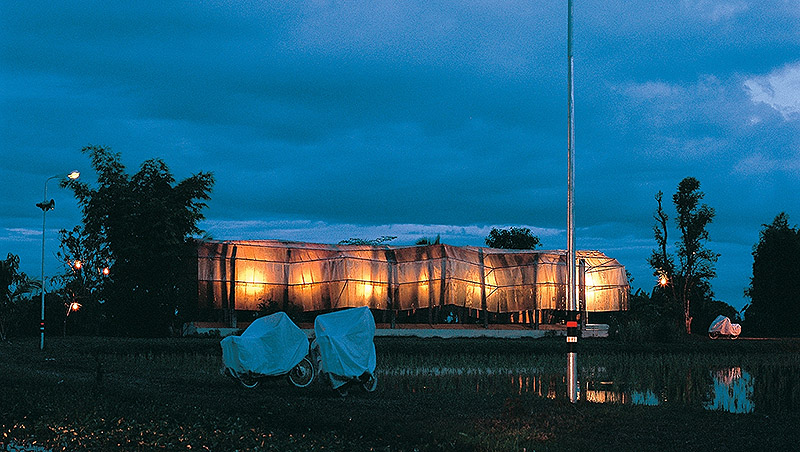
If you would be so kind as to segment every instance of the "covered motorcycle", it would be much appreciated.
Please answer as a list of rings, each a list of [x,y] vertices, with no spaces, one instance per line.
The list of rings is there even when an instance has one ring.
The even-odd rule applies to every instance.
[[[321,371],[328,376],[331,386],[342,394],[346,396],[346,386],[353,383],[360,384],[365,390],[370,392],[375,390],[377,386],[377,380],[374,374],[376,366],[376,353],[374,344],[375,326],[374,318],[368,307],[359,307],[334,312],[317,316],[314,327],[316,338],[311,348],[318,354]]]
[[[311,361],[307,356],[309,352],[308,336],[283,312],[276,313],[256,319],[240,336],[228,336],[221,341],[223,366],[228,373],[247,387],[251,388],[257,386],[260,380],[266,377],[287,375],[291,383],[299,387],[309,386],[314,377],[314,368]]]
[[[711,324],[708,330],[709,337],[713,339],[720,338],[726,338],[735,339],[741,334],[741,325],[732,323],[728,317],[720,314]]]

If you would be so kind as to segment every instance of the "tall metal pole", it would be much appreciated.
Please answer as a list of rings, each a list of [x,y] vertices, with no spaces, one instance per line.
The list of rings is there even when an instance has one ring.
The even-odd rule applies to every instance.
[[[54,208],[54,200],[47,201],[47,184],[50,180],[55,179],[65,178],[73,181],[79,177],[80,173],[77,171],[73,171],[66,175],[60,175],[52,176],[46,179],[44,185],[44,195],[42,203],[35,205],[43,210],[42,243],[41,266],[41,310],[40,331],[41,335],[40,344],[40,350],[44,350],[45,332],[45,295],[46,291],[45,276],[45,243],[46,221],[46,212]]]
[[[568,52],[568,199],[567,230],[567,308],[568,312],[567,327],[567,343],[568,347],[567,380],[569,398],[572,403],[576,403],[578,396],[577,367],[577,347],[578,331],[576,314],[578,310],[577,304],[576,263],[574,225],[574,183],[575,167],[574,144],[574,97],[573,74],[573,0],[568,0],[568,34],[567,38]]]
[[[41,206],[43,213],[42,240],[41,267],[41,309],[40,332],[41,337],[40,342],[40,350],[44,350],[45,332],[45,282],[45,237],[46,213],[51,207],[47,203],[47,182],[52,179],[59,177],[57,176],[47,178],[44,184],[44,194]]]

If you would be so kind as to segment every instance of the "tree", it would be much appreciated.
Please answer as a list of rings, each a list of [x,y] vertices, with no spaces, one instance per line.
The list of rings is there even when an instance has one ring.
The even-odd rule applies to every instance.
[[[654,234],[658,248],[651,253],[648,262],[654,270],[654,275],[658,277],[660,287],[655,290],[653,295],[667,296],[668,300],[681,306],[685,331],[690,334],[694,314],[705,314],[705,301],[713,299],[709,280],[715,277],[715,264],[719,256],[706,247],[709,235],[707,228],[715,215],[714,209],[705,204],[699,204],[705,194],[700,189],[700,182],[692,177],[687,177],[680,182],[672,200],[676,210],[675,221],[680,232],[680,239],[676,242],[678,263],[676,268],[674,256],[667,252],[668,218],[662,207],[662,192],[658,192],[656,196],[658,208],[654,216],[655,221]],[[701,319],[705,321],[706,314]]]
[[[60,248],[57,255],[64,265],[65,273],[57,276],[61,286],[60,292],[66,304],[79,303],[79,312],[75,313],[83,323],[82,328],[88,333],[99,334],[102,328],[106,327],[103,306],[105,302],[104,292],[110,277],[109,258],[86,245],[86,236],[81,234],[82,230],[81,226],[75,226],[71,231],[63,230],[59,231],[60,239]],[[67,315],[72,311],[66,310]],[[64,321],[66,326],[66,317]]]
[[[753,248],[753,272],[749,288],[744,292],[752,301],[745,309],[745,317],[746,327],[756,334],[767,334],[773,336],[796,336],[800,334],[800,328],[797,323],[800,316],[800,228],[789,226],[789,216],[785,213],[779,213],[770,225],[763,225],[758,244]]]
[[[652,251],[648,263],[658,271],[656,275],[661,283],[668,281],[669,276],[674,275],[674,258],[667,252],[668,244],[668,222],[669,218],[664,210],[662,202],[663,196],[663,192],[659,191],[655,197],[658,206],[656,212],[653,217],[656,222],[653,228],[654,236],[658,249]]]
[[[539,238],[533,234],[529,228],[523,228],[511,227],[508,229],[501,229],[493,228],[485,239],[485,242],[488,247],[506,249],[518,249],[522,250],[531,249],[536,249],[540,244]]]
[[[28,295],[34,290],[41,287],[39,283],[31,279],[23,272],[19,272],[19,256],[9,253],[6,259],[0,262],[0,340],[6,340],[11,326],[20,312],[26,295]]]
[[[213,174],[201,172],[177,183],[165,163],[159,159],[144,160],[136,174],[129,175],[120,160],[120,155],[103,146],[89,146],[82,150],[90,159],[97,176],[97,187],[90,187],[86,182],[74,182],[67,187],[72,189],[82,210],[82,225],[64,238],[75,239],[80,245],[72,252],[86,252],[96,268],[109,268],[110,275],[104,290],[105,306],[116,331],[138,336],[157,336],[166,334],[175,321],[186,320],[196,303],[196,250],[191,237],[202,232],[197,225],[204,217],[202,213],[214,182]]]
[[[539,238],[533,234],[529,228],[519,227],[511,227],[507,229],[501,229],[493,228],[485,239],[485,244],[491,248],[510,249],[518,249],[522,250],[529,249],[536,249],[540,244]]]
[[[433,245],[437,245],[441,243],[441,238],[439,234],[437,234],[435,238],[423,237],[422,237],[418,239],[413,243],[417,246]]]

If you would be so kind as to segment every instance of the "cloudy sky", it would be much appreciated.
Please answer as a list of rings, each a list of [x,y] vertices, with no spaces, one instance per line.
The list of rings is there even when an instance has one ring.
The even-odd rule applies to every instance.
[[[446,244],[479,246],[492,226],[530,226],[547,249],[565,248],[567,99],[566,0],[556,1],[242,1],[45,2],[3,2],[0,8],[0,191],[0,252],[20,254],[24,271],[38,276],[41,263],[41,211],[37,209],[47,177],[77,168],[89,182],[93,174],[81,147],[105,144],[121,154],[131,173],[146,159],[160,156],[180,179],[200,171],[213,171],[217,180],[203,226],[216,239],[286,239],[332,243],[351,237],[399,236],[393,244],[409,244],[419,237],[440,234]],[[575,0],[576,220],[578,248],[599,249],[620,260],[634,274],[634,286],[650,289],[655,281],[645,261],[653,245],[654,194],[661,189],[669,200],[682,177],[698,177],[707,203],[716,209],[709,247],[721,254],[713,287],[718,298],[740,308],[751,271],[752,251],[762,225],[784,210],[794,225],[800,217],[800,0],[679,0],[668,2]],[[47,191],[58,207],[47,215],[47,269],[55,272],[56,231],[79,223],[79,211],[68,193],[51,180]]]

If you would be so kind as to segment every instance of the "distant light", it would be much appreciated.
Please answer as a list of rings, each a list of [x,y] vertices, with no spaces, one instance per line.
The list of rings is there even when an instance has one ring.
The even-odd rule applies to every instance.
[[[72,304],[71,302],[70,309],[72,311],[77,311],[81,308],[81,304],[77,303],[78,302],[73,302]]]
[[[68,178],[72,180],[73,180],[77,179],[80,175],[80,172],[76,170],[73,171],[67,175]]]
[[[104,276],[108,276],[110,274],[110,270],[109,267],[104,267],[101,271],[101,272]]]
[[[661,275],[659,278],[658,283],[661,287],[665,287],[669,282],[669,281],[666,275]]]
[[[76,259],[74,262],[73,267],[76,269],[81,269],[82,267],[82,263],[81,261]]]

